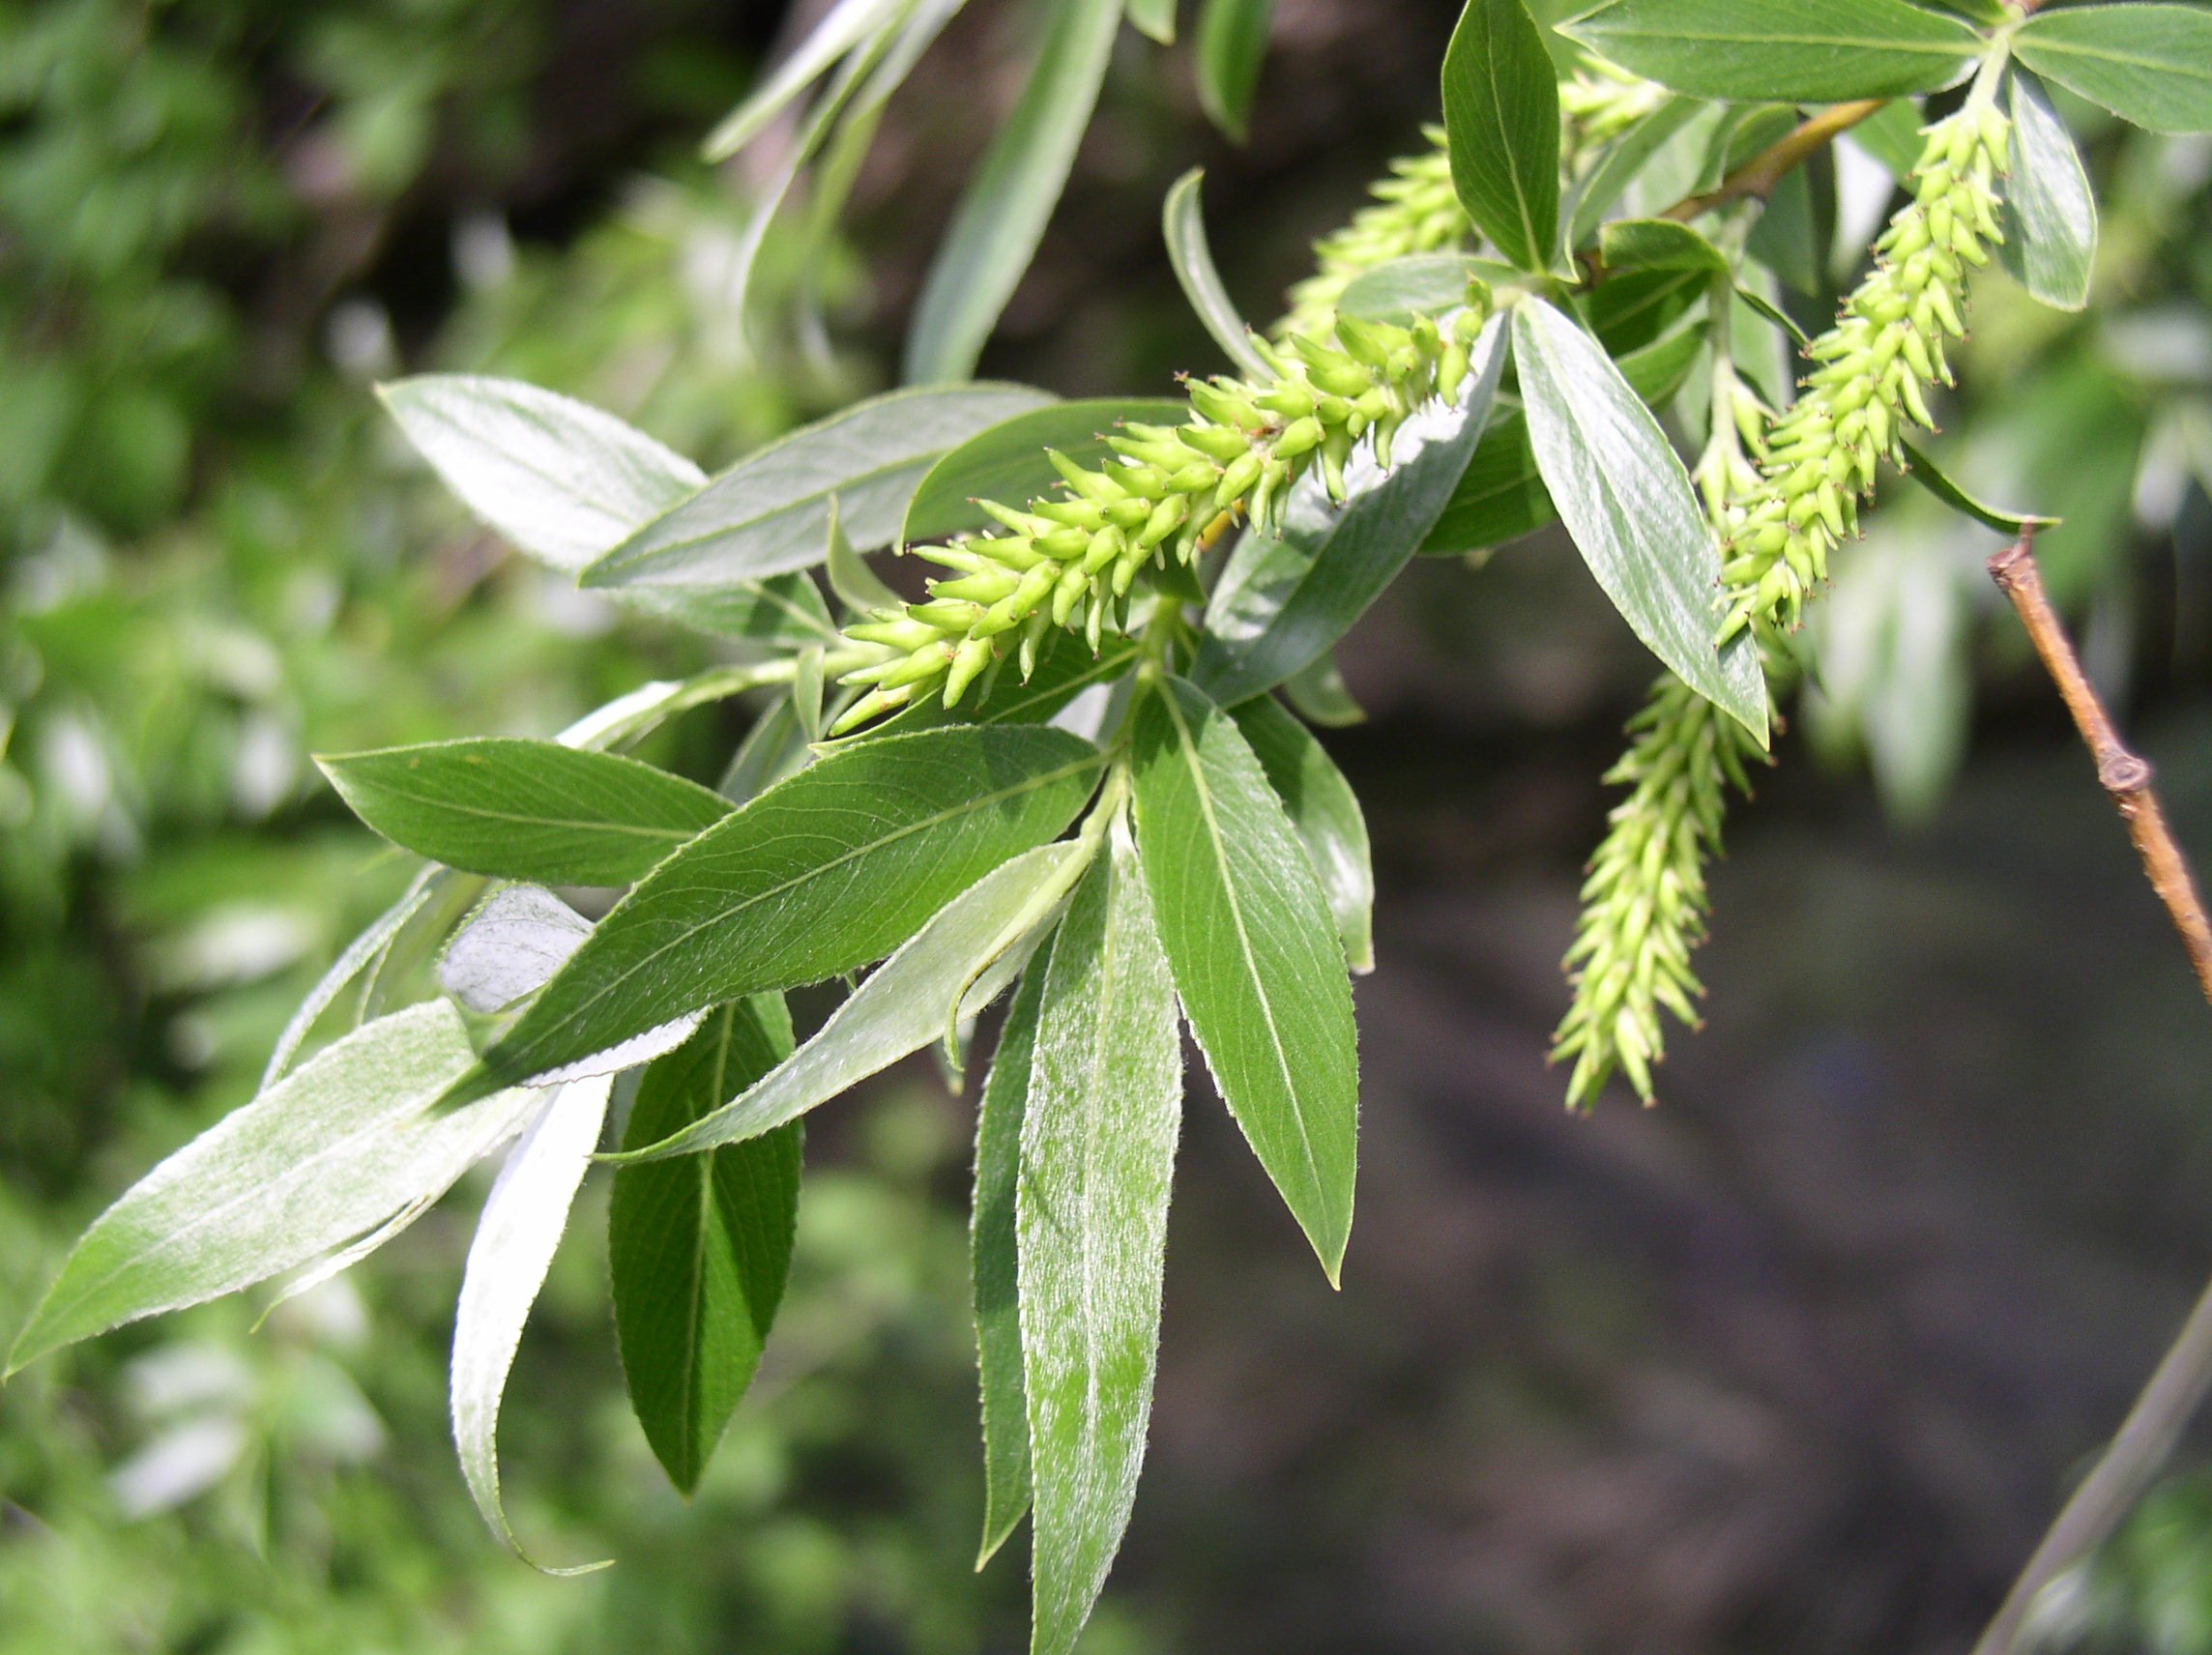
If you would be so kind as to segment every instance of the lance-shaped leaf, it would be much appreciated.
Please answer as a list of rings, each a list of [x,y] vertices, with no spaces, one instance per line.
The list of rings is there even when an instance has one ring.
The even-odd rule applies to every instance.
[[[1442,252],[1409,255],[1384,262],[1361,273],[1346,285],[1335,305],[1340,314],[1404,325],[1417,315],[1443,312],[1466,303],[1470,276],[1494,287],[1519,278],[1519,272],[1497,261],[1460,253]]]
[[[484,1521],[514,1554],[530,1560],[512,1533],[501,1497],[496,1434],[504,1391],[527,1319],[545,1278],[603,1123],[612,1079],[603,1076],[570,1083],[554,1093],[509,1155],[486,1201],[468,1255],[456,1308],[450,1379],[451,1425],[463,1477]],[[575,1575],[603,1564],[544,1571]]]
[[[980,384],[896,392],[862,402],[788,435],[740,461],[671,509],[643,524],[581,572],[580,585],[609,588],[650,585],[711,587],[809,567],[825,560],[832,498],[845,535],[855,546],[867,551],[894,540],[916,484],[943,453],[1009,416],[1049,402],[1049,394],[1016,385]]]
[[[1901,435],[1898,440],[1906,461],[1906,474],[1940,501],[1967,516],[2002,534],[2016,537],[2027,530],[2053,528],[2059,521],[2057,517],[2014,511],[1987,504],[1968,492],[1938,466],[1918,444]]]
[[[677,1488],[690,1494],[756,1370],[786,1282],[796,1228],[803,1128],[795,1121],[785,1128],[682,1161],[620,1168],[614,1177],[609,1213],[609,1261],[618,1341],[633,1408],[655,1454]],[[793,1045],[789,1015],[780,996],[765,994],[716,1008],[687,1045],[653,1062],[640,1081],[624,1138],[626,1148],[667,1138],[714,1109],[788,1055]]]
[[[1059,0],[1046,16],[1043,40],[1021,95],[973,176],[930,267],[910,326],[902,376],[912,385],[966,379],[1034,251],[1062,190],[1103,81],[1121,15],[1121,0]]]
[[[988,527],[995,521],[977,506],[978,499],[1015,505],[1059,489],[1061,478],[1044,451],[1055,449],[1087,467],[1116,457],[1104,439],[1121,422],[1176,423],[1187,417],[1187,403],[1171,398],[1104,398],[1056,402],[1005,419],[942,456],[924,477],[908,508],[900,538],[907,545],[942,539],[962,532]]]
[[[1019,1313],[1016,1211],[1020,1145],[1051,944],[1048,939],[1029,964],[1006,1015],[978,1105],[971,1236],[972,1292],[976,1328],[981,1431],[984,1454],[985,1508],[976,1567],[980,1569],[1010,1535],[1031,1503],[1030,1446]]]
[[[354,979],[383,955],[408,921],[427,904],[446,874],[438,868],[422,869],[397,900],[351,941],[297,1007],[274,1046],[257,1088],[264,1092],[287,1071],[320,1017]]]
[[[1091,792],[1103,759],[1091,744],[1063,731],[1025,726],[956,727],[873,740],[833,754],[769,790],[669,858],[615,907],[508,1033],[490,1048],[457,1097],[574,1063],[689,1013],[749,994],[798,986],[859,968],[887,954],[954,895],[1017,855],[1055,838]]]
[[[1687,683],[1744,724],[1763,744],[1766,739],[1766,689],[1756,644],[1742,633],[1723,652],[1713,648],[1721,569],[1719,547],[1691,489],[1686,471],[1657,422],[1601,347],[1563,314],[1532,297],[1515,308],[1515,349],[1533,452],[1548,492],[1598,582],[1640,638]]]
[[[1602,261],[1609,270],[1647,269],[1687,270],[1724,276],[1732,274],[1728,259],[1712,243],[1691,226],[1666,219],[1645,218],[1619,220],[1603,225],[1599,241]]]
[[[1179,1117],[1181,1071],[1175,988],[1135,849],[1117,826],[1110,855],[1091,864],[1051,950],[1022,1121],[1017,1206],[1020,1322],[1033,1466],[1033,1655],[1067,1655],[1106,1579],[1131,1510],[1149,1422],[1159,1331],[1164,1243]]]
[[[623,589],[624,602],[644,613],[692,630],[771,649],[793,649],[831,642],[838,630],[811,578],[801,571],[756,582],[741,582],[716,588],[637,587]]]
[[[1162,205],[1164,237],[1176,276],[1194,311],[1239,374],[1262,384],[1273,382],[1274,374],[1251,344],[1247,324],[1229,296],[1216,269],[1204,224],[1200,194],[1204,168],[1193,168],[1183,174],[1169,190]]]
[[[379,1224],[438,1182],[451,1159],[480,1156],[514,1130],[531,1100],[524,1092],[489,1097],[461,1112],[433,1113],[434,1100],[470,1064],[471,1051],[459,1014],[441,1000],[376,1020],[332,1045],[156,1167],[102,1215],[80,1240],[10,1353],[11,1373],[41,1354],[139,1318],[202,1302],[296,1267]]]
[[[715,162],[726,159],[756,135],[791,99],[826,73],[840,58],[878,32],[894,26],[907,0],[838,0],[793,53],[713,129],[701,147],[706,160]]]
[[[1176,0],[1126,0],[1125,15],[1131,25],[1160,44],[1173,44],[1176,34]]]
[[[2062,309],[2080,311],[2087,303],[2098,232],[2096,204],[2079,152],[2045,92],[2029,73],[2016,69],[2010,79],[2009,102],[2013,130],[2013,160],[2005,188],[2006,234],[1999,250],[2005,266],[2039,301]]]
[[[1246,535],[1215,587],[1192,677],[1212,697],[1229,704],[1262,693],[1304,668],[1335,644],[1412,557],[1436,525],[1480,439],[1502,367],[1506,336],[1503,321],[1494,318],[1475,340],[1471,371],[1453,405],[1435,399],[1407,419],[1393,438],[1390,469],[1385,472],[1364,445],[1345,467],[1346,504],[1331,503],[1317,473],[1301,479],[1285,502],[1276,536]]]
[[[1472,222],[1509,261],[1527,271],[1545,273],[1555,262],[1558,233],[1560,126],[1557,72],[1537,26],[1522,0],[1468,0],[1448,45],[1442,70],[1442,103],[1454,189]]]
[[[1351,969],[1358,974],[1373,971],[1372,915],[1374,886],[1368,832],[1355,795],[1340,770],[1306,727],[1271,698],[1263,695],[1230,710],[1306,848],[1324,893]]]
[[[537,886],[513,886],[497,890],[472,914],[448,945],[438,967],[440,985],[467,1009],[482,1014],[494,1013],[540,988],[589,936],[592,924],[550,891]]]
[[[491,737],[318,758],[318,762],[345,801],[364,822],[393,843],[449,866],[496,877],[558,884],[626,885],[730,812],[727,802],[707,789],[632,759],[544,741]]]
[[[1240,141],[1247,133],[1249,117],[1268,42],[1275,0],[1205,0],[1197,26],[1196,71],[1202,107],[1216,126]]]
[[[2135,4],[2072,6],[2036,14],[2022,24],[2012,43],[2016,56],[2032,70],[2141,128],[2164,133],[2212,132],[2212,11],[2195,5]]]
[[[1295,830],[1236,722],[1195,686],[1176,679],[1141,698],[1134,726],[1137,835],[1153,910],[1184,1010],[1223,1097],[1334,1282],[1338,1276],[1352,1218],[1357,1114],[1356,1034],[1345,961],[1322,888]]]
[[[1562,32],[1631,72],[1694,97],[1753,102],[1818,102],[1894,97],[1940,89],[1961,79],[1981,48],[1980,37],[1965,20],[1894,0],[1615,0],[1562,27]]]
[[[1624,195],[1648,161],[1705,106],[1692,99],[1672,96],[1635,123],[1607,148],[1595,167],[1584,178],[1574,195],[1567,241],[1570,248],[1583,247],[1598,229],[1606,213]]]
[[[1091,855],[1089,845],[1073,841],[1038,847],[1004,863],[953,899],[859,986],[805,1044],[740,1094],[717,1100],[716,1106],[670,1137],[625,1147],[624,1156],[657,1161],[756,1137],[797,1118],[941,1036],[997,998],[1020,969],[1036,932],[1071,886]]]
[[[424,375],[383,386],[379,395],[409,438],[469,509],[525,553],[566,572],[580,569],[637,527],[691,494],[707,480],[697,466],[609,414],[520,381],[471,375]]]

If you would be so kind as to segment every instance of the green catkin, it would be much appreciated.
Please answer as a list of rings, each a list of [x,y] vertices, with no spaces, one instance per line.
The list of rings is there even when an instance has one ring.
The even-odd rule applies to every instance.
[[[1859,500],[1872,490],[1879,458],[1900,459],[1899,435],[1909,424],[1931,426],[1928,387],[1951,382],[1943,343],[1963,336],[1967,276],[1998,239],[1995,181],[2005,168],[2009,125],[1979,89],[1961,111],[1928,128],[1909,201],[1876,244],[1876,267],[1843,305],[1838,323],[1807,348],[1812,370],[1798,400],[1761,436],[1763,416],[1723,362],[1716,369],[1713,437],[1697,478],[1724,544],[1723,641],[1747,627],[1761,635],[1797,625],[1805,599],[1825,580],[1830,549],[1855,528]],[[1617,1068],[1648,1104],[1653,1098],[1651,1070],[1663,1055],[1662,1008],[1693,1026],[1699,986],[1688,957],[1705,934],[1705,861],[1718,853],[1728,787],[1747,792],[1745,765],[1759,750],[1735,722],[1668,674],[1630,727],[1631,747],[1605,779],[1633,789],[1609,816],[1609,832],[1590,863],[1576,940],[1564,962],[1575,997],[1555,1037],[1554,1058],[1575,1060],[1567,1089],[1569,1107],[1586,1107]],[[1757,471],[1743,457],[1739,439],[1761,450]]]
[[[1441,321],[1422,317],[1407,327],[1339,317],[1331,343],[1297,334],[1279,346],[1255,338],[1254,346],[1276,376],[1264,385],[1224,377],[1186,383],[1191,413],[1176,425],[1125,424],[1106,440],[1117,457],[1089,468],[1054,453],[1067,493],[1034,498],[1020,508],[980,501],[1002,531],[912,551],[952,572],[929,582],[926,601],[874,611],[845,630],[848,641],[875,649],[879,658],[845,675],[841,682],[870,686],[837,723],[837,732],[856,728],[936,688],[954,707],[978,676],[1014,650],[1026,678],[1048,626],[1080,628],[1093,649],[1125,619],[1125,601],[1137,574],[1171,558],[1184,565],[1239,516],[1267,526],[1294,481],[1317,462],[1332,497],[1343,498],[1343,464],[1359,439],[1372,439],[1379,463],[1388,466],[1391,438],[1407,417],[1431,396],[1455,397],[1468,371],[1470,347],[1487,314],[1487,295],[1475,284],[1467,306]]]
[[[1456,248],[1471,236],[1471,225],[1458,200],[1452,182],[1443,128],[1430,125],[1422,130],[1431,149],[1391,162],[1390,175],[1371,188],[1374,203],[1361,209],[1349,223],[1315,244],[1316,273],[1294,285],[1288,294],[1290,308],[1275,330],[1278,336],[1327,337],[1344,289],[1360,274],[1398,257]]]

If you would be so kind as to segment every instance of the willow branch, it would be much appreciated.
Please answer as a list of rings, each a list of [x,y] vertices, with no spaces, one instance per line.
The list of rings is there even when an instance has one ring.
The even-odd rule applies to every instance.
[[[2046,1587],[2104,1543],[2122,1522],[2165,1462],[2212,1382],[2212,1287],[2207,1287],[2095,1467],[2061,1508],[1973,1650],[1975,1655],[2010,1655],[2038,1596]],[[2153,888],[2168,911],[2207,999],[2212,1001],[2212,930],[2184,856],[2168,828],[2152,786],[2152,767],[2121,741],[2050,604],[2033,557],[2031,530],[1987,562],[1991,575],[2012,603],[2097,764],[2098,776],[2128,827]]]

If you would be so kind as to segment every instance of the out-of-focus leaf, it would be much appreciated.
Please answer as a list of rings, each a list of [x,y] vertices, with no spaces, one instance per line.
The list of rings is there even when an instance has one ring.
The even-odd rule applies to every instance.
[[[2005,510],[1978,500],[1943,472],[1922,448],[1901,434],[1899,442],[1909,463],[1907,473],[1933,495],[1955,509],[2002,534],[2016,537],[2026,529],[2056,526],[2058,518]]]
[[[385,951],[402,928],[428,902],[443,875],[442,870],[428,867],[421,872],[397,900],[347,945],[296,1009],[277,1038],[261,1077],[258,1089],[265,1091],[287,1071],[316,1022],[354,979]]]
[[[355,815],[392,842],[449,866],[496,877],[559,884],[614,886],[629,883],[729,812],[727,803],[709,790],[632,759],[549,742],[508,738],[483,738],[318,758],[319,764]]]
[[[2060,309],[2079,311],[2087,305],[2098,232],[2097,206],[2079,153],[2050,100],[2031,75],[2016,68],[2010,79],[2009,103],[2013,129],[2013,157],[2004,195],[2007,233],[1998,250],[2006,267],[2036,299]]]
[[[828,642],[838,633],[817,588],[805,573],[796,572],[757,582],[740,582],[713,588],[636,586],[621,590],[622,601],[636,609],[697,631],[771,648],[796,649]]]
[[[1068,172],[1104,77],[1121,13],[1121,0],[1062,0],[1049,10],[1043,41],[1024,90],[972,178],[929,270],[909,329],[903,376],[910,385],[966,380],[1037,246]]]
[[[1563,26],[1562,32],[1620,66],[1681,93],[1702,98],[1757,102],[1831,102],[1937,90],[1961,79],[1980,46],[1979,37],[1965,21],[1897,0],[1615,0]]]
[[[1165,1234],[1180,1113],[1181,1059],[1176,994],[1135,848],[1118,824],[1109,855],[1095,860],[1078,888],[1052,949],[1022,1119],[1017,1205],[1020,1323],[1033,1465],[1033,1655],[1068,1655],[1095,1601],[1128,1521],[1145,1446],[1158,1344]]]
[[[1125,15],[1131,25],[1160,44],[1172,44],[1176,35],[1176,0],[1125,0]]]
[[[1533,451],[1549,493],[1594,576],[1637,634],[1675,673],[1765,742],[1767,695],[1756,644],[1741,634],[1723,652],[1713,648],[1720,575],[1719,547],[1691,489],[1685,468],[1648,410],[1595,341],[1544,301],[1529,298],[1514,310],[1515,351]]]
[[[1332,654],[1325,653],[1285,681],[1280,687],[1286,699],[1306,722],[1327,728],[1345,728],[1364,722],[1367,714],[1353,696]]]
[[[1247,135],[1249,117],[1268,42],[1275,0],[1204,0],[1197,28],[1196,50],[1197,82],[1202,106],[1215,125],[1239,141]]]
[[[827,532],[826,573],[832,591],[847,610],[860,615],[882,609],[897,609],[904,603],[899,594],[881,579],[863,560],[843,530],[837,504],[833,496]],[[816,717],[813,722],[819,724],[820,684],[818,676],[813,694]]]
[[[789,101],[828,71],[838,59],[874,34],[892,25],[909,0],[838,0],[794,52],[779,65],[769,78],[714,128],[701,146],[704,158],[712,163],[727,159],[758,133]]]
[[[1468,0],[1448,45],[1442,69],[1442,104],[1454,188],[1470,219],[1509,261],[1526,271],[1544,273],[1555,263],[1558,231],[1560,121],[1556,70],[1537,26],[1522,0]]]
[[[693,1491],[735,1408],[750,1384],[784,1290],[795,1234],[803,1128],[796,1121],[783,1129],[678,1162],[622,1167],[615,1174],[609,1210],[609,1265],[618,1340],[633,1408],[655,1454],[678,1490]],[[679,1132],[769,1070],[792,1050],[790,1018],[780,996],[764,994],[717,1007],[687,1045],[653,1062],[640,1081],[625,1133],[625,1148],[646,1146]]]
[[[541,987],[590,934],[591,923],[551,892],[538,886],[522,885],[501,888],[479,907],[452,939],[439,962],[440,985],[467,1009],[483,1015],[495,1012]]]
[[[2193,4],[2133,3],[2065,7],[2038,13],[2022,23],[2012,44],[2018,59],[2043,76],[2147,130],[2171,134],[2212,131],[2212,11]]]
[[[1374,969],[1372,927],[1374,886],[1368,831],[1354,793],[1314,735],[1269,696],[1260,696],[1230,710],[1303,843],[1318,876],[1353,973],[1364,974]]]
[[[1274,375],[1251,345],[1247,324],[1226,292],[1211,255],[1203,220],[1200,193],[1204,175],[1202,167],[1186,171],[1168,191],[1163,204],[1163,233],[1174,272],[1193,310],[1240,374],[1259,383],[1271,383]]]
[[[1138,840],[1152,908],[1187,1019],[1231,1111],[1333,1281],[1337,1281],[1352,1221],[1357,1110],[1356,1034],[1344,957],[1322,887],[1295,828],[1236,722],[1194,685],[1177,679],[1141,697],[1135,716],[1135,793]]]
[[[994,524],[975,503],[985,499],[1015,506],[1058,489],[1062,479],[1044,452],[1051,448],[1089,467],[1112,456],[1104,436],[1124,421],[1174,425],[1188,417],[1187,403],[1171,398],[1105,398],[1057,402],[1010,417],[973,437],[939,459],[922,479],[908,508],[900,538],[907,546],[935,540]]]

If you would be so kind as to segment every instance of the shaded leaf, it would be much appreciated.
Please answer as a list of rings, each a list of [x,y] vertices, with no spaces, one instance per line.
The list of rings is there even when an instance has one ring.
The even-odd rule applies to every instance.
[[[776,648],[798,648],[830,642],[838,633],[814,581],[800,571],[755,582],[745,581],[709,588],[637,586],[622,590],[622,600],[634,609],[690,629],[729,639]]]
[[[833,593],[848,611],[859,615],[885,608],[897,609],[904,603],[899,594],[879,577],[853,545],[843,530],[837,502],[832,496],[827,533],[826,573]],[[820,681],[818,673],[812,694],[815,713],[808,739],[819,733]]]
[[[448,945],[438,967],[440,985],[466,1008],[483,1015],[495,1012],[541,987],[591,933],[591,924],[555,894],[538,886],[520,885],[498,889],[472,914]]]
[[[1373,971],[1372,915],[1374,886],[1368,831],[1354,793],[1324,749],[1304,725],[1268,696],[1260,696],[1230,710],[1305,848],[1319,879],[1352,971],[1359,974]]]
[[[2012,42],[2016,57],[2037,73],[2139,127],[2166,134],[2212,131],[2212,9],[2173,4],[2131,4],[2072,6],[2038,13],[2022,23]]]
[[[1937,90],[1960,80],[1980,49],[1979,36],[1965,21],[1897,0],[1615,0],[1561,27],[1562,32],[1631,72],[1695,97],[1754,102],[1830,102]]]
[[[1545,272],[1553,265],[1557,242],[1560,126],[1556,70],[1536,24],[1522,0],[1468,0],[1447,47],[1442,70],[1442,104],[1454,188],[1470,218],[1509,261],[1527,271]]]
[[[350,942],[298,1006],[276,1039],[256,1089],[265,1091],[288,1070],[317,1020],[332,1005],[348,985],[382,955],[407,922],[425,906],[445,875],[439,868],[422,869],[397,900]]]
[[[1198,317],[1240,375],[1261,384],[1272,383],[1275,375],[1250,343],[1248,325],[1228,295],[1219,276],[1204,226],[1200,194],[1205,170],[1194,167],[1178,179],[1163,202],[1163,232],[1172,266],[1184,294]]]
[[[2027,73],[2016,69],[2010,79],[2009,103],[2014,131],[2011,169],[2004,190],[2005,235],[1998,250],[2006,268],[2042,303],[2077,312],[2087,305],[2098,232],[2097,207],[2079,152],[2041,86]]]
[[[1306,722],[1328,728],[1350,727],[1364,722],[1367,714],[1353,696],[1332,655],[1325,653],[1285,681],[1280,687],[1285,697]]]

